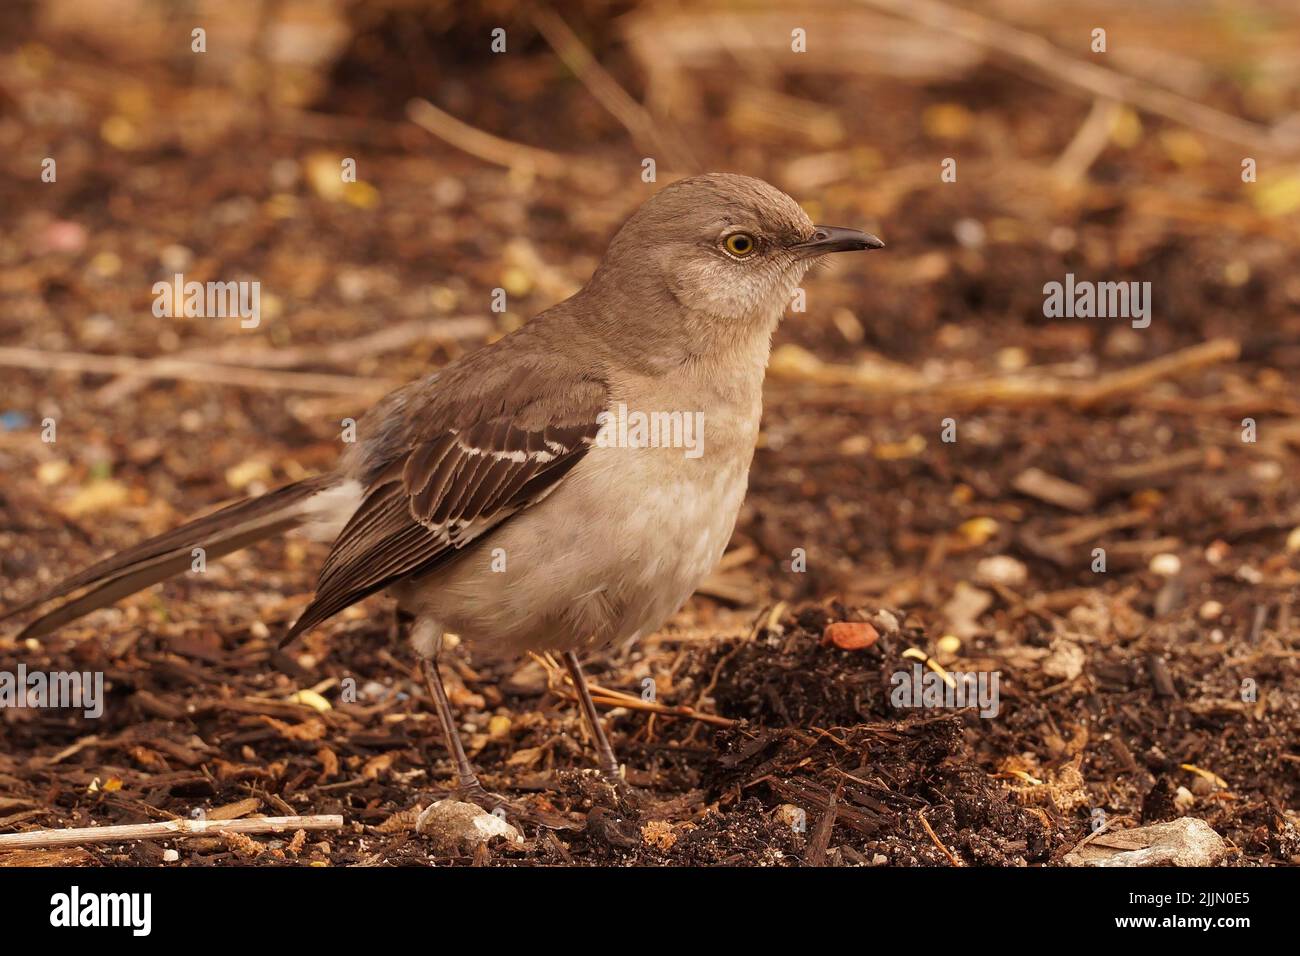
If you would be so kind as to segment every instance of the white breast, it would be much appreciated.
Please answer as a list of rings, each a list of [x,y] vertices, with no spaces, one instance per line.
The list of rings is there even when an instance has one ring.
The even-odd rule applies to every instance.
[[[612,402],[633,410],[702,412],[704,431],[703,453],[694,458],[681,448],[593,447],[546,499],[509,520],[462,559],[419,582],[394,589],[403,607],[457,634],[480,654],[503,656],[530,650],[567,650],[619,642],[650,634],[683,604],[716,565],[730,539],[746,488],[761,415],[762,380],[768,354],[770,327],[736,339],[714,359],[691,362],[670,375],[652,379],[627,375],[613,385]]]
[[[676,448],[593,448],[547,499],[511,520],[466,558],[398,594],[407,609],[433,618],[481,652],[494,656],[533,650],[564,650],[624,641],[650,634],[681,606],[716,565],[730,539],[745,492],[757,425],[757,409],[736,415],[720,413],[705,421],[704,454],[692,459]]]

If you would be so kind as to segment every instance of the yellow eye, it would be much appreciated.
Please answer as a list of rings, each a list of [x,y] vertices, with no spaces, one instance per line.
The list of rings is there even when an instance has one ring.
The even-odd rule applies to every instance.
[[[756,243],[753,237],[746,233],[733,233],[724,240],[724,247],[728,253],[738,258],[744,258],[750,256],[756,249]]]

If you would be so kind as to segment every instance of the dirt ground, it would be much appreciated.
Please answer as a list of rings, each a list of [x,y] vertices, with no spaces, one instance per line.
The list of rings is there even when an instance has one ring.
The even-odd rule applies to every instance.
[[[1229,841],[1228,866],[1300,864],[1300,394],[1300,167],[1278,163],[1243,185],[1240,145],[1122,104],[1081,172],[1060,170],[1093,105],[1066,83],[1031,78],[990,54],[938,76],[771,72],[740,55],[696,67],[659,124],[667,156],[764,177],[806,202],[817,220],[877,231],[889,247],[809,276],[806,311],[790,315],[778,334],[748,499],[723,566],[660,634],[587,663],[632,792],[620,795],[601,783],[562,669],[541,658],[486,665],[456,649],[444,669],[473,760],[527,840],[449,855],[412,830],[417,809],[444,795],[453,773],[416,666],[391,631],[391,601],[372,597],[281,652],[276,642],[307,601],[324,550],[296,541],[261,546],[130,598],[35,642],[0,624],[0,669],[103,671],[108,690],[102,719],[53,710],[0,709],[0,832],[207,817],[341,813],[344,829],[309,834],[104,845],[0,854],[0,864],[160,865],[173,847],[181,865],[1053,865],[1102,822],[1115,829],[1192,815]],[[510,12],[511,55],[475,53],[502,6],[406,15],[399,4],[338,4],[339,40],[312,68],[248,71],[257,49],[194,63],[188,30],[139,29],[133,45],[111,45],[112,22],[68,25],[61,3],[23,5],[0,45],[0,302],[5,387],[0,413],[0,607],[19,603],[99,556],[227,500],[326,469],[340,450],[340,424],[385,391],[499,335],[578,288],[619,222],[658,186],[641,182],[643,150],[582,81],[563,68],[539,23]],[[1160,17],[1099,4],[1113,33],[1178,55],[1207,73],[1196,100],[1267,126],[1300,109],[1294,84],[1240,78],[1239,63],[1294,66],[1300,22],[1264,5],[1268,26],[1227,34],[1197,6],[1171,31]],[[190,279],[260,279],[263,321],[154,318],[152,284],[178,271]],[[1044,318],[1043,285],[1066,274],[1152,284],[1153,320]],[[999,675],[999,709],[894,706],[894,675],[937,668]],[[618,82],[641,98],[643,73],[623,35],[660,7],[630,4],[623,18],[562,11]],[[405,118],[410,98],[423,97],[478,129],[560,161],[472,155]],[[1078,59],[1091,11],[1023,22]],[[181,356],[203,366],[143,379],[86,356]],[[38,180],[44,156],[59,157],[57,184]],[[356,157],[359,182],[339,187],[337,169]],[[940,161],[959,156],[958,182],[940,182]],[[508,290],[509,312],[488,310],[495,287]],[[661,161],[659,183],[695,167]]]

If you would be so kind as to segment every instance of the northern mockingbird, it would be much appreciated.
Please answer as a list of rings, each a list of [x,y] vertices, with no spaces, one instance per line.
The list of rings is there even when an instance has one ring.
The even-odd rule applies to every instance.
[[[720,558],[733,532],[758,434],[762,385],[773,333],[806,270],[827,253],[880,248],[881,240],[856,230],[814,225],[793,199],[759,179],[711,173],[671,184],[641,206],[618,231],[591,279],[580,291],[495,343],[388,395],[358,423],[357,437],[334,471],[237,503],[117,554],[67,579],[40,598],[3,616],[59,600],[20,635],[34,638],[147,586],[190,569],[194,547],[215,558],[292,529],[333,543],[311,602],[284,638],[286,642],[374,592],[389,590],[404,616],[458,771],[458,796],[491,806],[462,748],[437,663],[445,632],[455,633],[478,654],[511,655],[534,649],[562,652],[606,775],[617,780],[618,765],[595,710],[575,652],[651,634],[684,603]]]

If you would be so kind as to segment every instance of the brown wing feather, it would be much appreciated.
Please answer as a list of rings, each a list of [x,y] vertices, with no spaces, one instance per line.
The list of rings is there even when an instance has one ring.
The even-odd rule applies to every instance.
[[[600,429],[596,418],[605,405],[603,387],[583,411],[564,422],[536,428],[519,427],[508,416],[447,430],[422,440],[380,473],[363,502],[338,537],[322,568],[314,599],[285,637],[283,644],[341,610],[403,578],[425,574],[462,553],[463,548],[546,495],[584,455]]]

